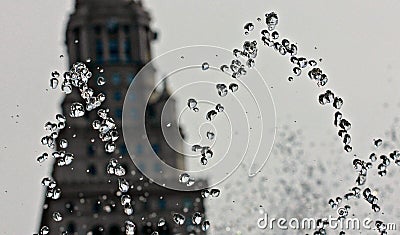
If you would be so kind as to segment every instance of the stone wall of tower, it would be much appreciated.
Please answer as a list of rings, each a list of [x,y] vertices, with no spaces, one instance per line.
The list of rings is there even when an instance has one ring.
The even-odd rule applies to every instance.
[[[138,1],[116,0],[77,0],[75,12],[71,15],[67,26],[66,41],[70,64],[80,61],[84,62],[93,74],[89,84],[97,92],[105,93],[107,97],[101,108],[109,108],[109,114],[116,122],[120,136],[116,142],[117,150],[111,154],[104,152],[104,143],[98,138],[98,131],[92,129],[92,122],[97,118],[96,109],[79,118],[69,118],[70,107],[73,102],[83,102],[77,91],[67,95],[62,104],[62,110],[67,119],[67,127],[59,133],[58,139],[67,139],[69,144],[65,151],[74,153],[74,160],[71,165],[60,167],[54,164],[52,175],[63,192],[61,198],[57,200],[45,199],[41,225],[49,226],[51,234],[59,234],[63,231],[69,231],[69,234],[122,234],[125,220],[130,219],[137,225],[138,234],[149,234],[156,229],[162,234],[186,233],[190,230],[197,230],[197,234],[203,234],[198,228],[192,228],[189,219],[194,211],[204,212],[203,202],[199,192],[179,192],[168,190],[150,182],[136,168],[129,157],[122,136],[121,124],[123,100],[129,85],[136,74],[151,58],[150,41],[156,36],[149,28],[150,17]],[[127,170],[126,178],[132,186],[129,191],[134,201],[134,214],[130,216],[124,214],[124,207],[120,204],[117,177],[108,175],[106,171],[107,164],[111,158],[116,158]],[[183,167],[183,159],[164,147],[164,156],[170,156],[165,161],[174,166]],[[186,226],[178,226],[172,220],[171,212],[181,213],[188,217]],[[134,154],[143,159],[143,164],[152,169],[158,169],[154,162],[146,159],[146,153],[142,153],[139,145]],[[154,88],[154,73],[139,84],[144,90]],[[149,135],[160,135],[160,123],[147,126]],[[130,123],[137,126],[135,119],[141,113],[132,106]],[[57,211],[63,215],[63,221],[55,222],[52,218],[52,213]],[[159,218],[166,218],[167,226],[158,228],[156,225]],[[162,108],[163,100],[161,99],[152,104],[159,112]],[[127,99],[139,100],[145,98],[140,94],[131,94]],[[99,76],[106,78],[106,83],[100,87],[96,82]]]

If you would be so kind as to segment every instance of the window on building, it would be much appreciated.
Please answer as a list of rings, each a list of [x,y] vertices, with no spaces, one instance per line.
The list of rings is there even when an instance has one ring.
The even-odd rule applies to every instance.
[[[121,119],[122,119],[122,109],[120,108],[116,108],[115,110],[115,114],[116,118]]]
[[[103,63],[104,59],[103,47],[103,43],[101,39],[96,39],[96,62],[100,64]]]
[[[166,210],[166,201],[163,199],[159,199],[158,204],[159,210]]]
[[[120,148],[120,151],[121,155],[127,155],[128,153],[127,149],[125,144],[121,144],[119,150]]]
[[[110,56],[109,60],[112,64],[113,63],[119,62],[119,47],[118,38],[110,38],[109,41],[109,52]]]
[[[70,222],[67,226],[66,228],[66,232],[69,234],[73,234],[77,231],[76,230],[74,223]]]
[[[131,50],[131,45],[130,38],[128,37],[126,37],[124,43],[124,51],[126,62],[128,62],[128,63],[132,61]]]
[[[114,100],[116,101],[120,101],[122,98],[122,93],[120,91],[116,91],[115,93],[114,91]]]
[[[122,231],[120,226],[116,225],[112,225],[109,230],[108,235],[123,235]]]
[[[87,152],[88,156],[94,156],[95,152],[94,147],[92,144],[89,144],[87,147]]]

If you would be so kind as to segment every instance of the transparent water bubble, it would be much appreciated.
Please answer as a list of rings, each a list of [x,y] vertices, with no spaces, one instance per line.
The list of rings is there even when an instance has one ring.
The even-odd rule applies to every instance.
[[[126,193],[129,189],[129,184],[127,180],[123,178],[119,178],[118,181],[118,185],[119,189],[122,193]]]
[[[333,106],[334,108],[339,109],[342,107],[343,103],[343,99],[338,97],[335,97],[334,99]]]
[[[278,23],[278,15],[275,13],[274,12],[270,12],[270,13],[265,14],[266,23],[268,27],[269,32],[270,31],[274,30]]]
[[[272,39],[277,40],[279,37],[279,33],[277,31],[273,31],[271,34]]]
[[[105,150],[107,153],[111,153],[115,151],[116,147],[115,143],[111,141],[109,143],[108,141],[105,145]]]
[[[158,227],[161,227],[165,225],[166,223],[165,219],[164,218],[160,218],[157,224]]]
[[[128,235],[134,235],[135,233],[135,227],[136,227],[134,223],[131,221],[127,220],[126,222],[125,220],[125,234]]]
[[[173,221],[178,225],[183,225],[185,221],[185,216],[182,216],[184,215],[178,213],[174,213],[173,216]]]
[[[38,157],[37,160],[39,163],[43,163],[46,159],[47,161],[48,155],[47,153],[44,153]]]
[[[351,136],[349,134],[345,134],[343,138],[343,143],[346,145],[350,144],[351,140]]]
[[[192,216],[192,223],[195,225],[199,225],[201,223],[202,217],[201,213],[197,212],[195,212]]]
[[[130,204],[125,204],[124,207],[124,213],[129,216],[130,215],[132,215],[134,211],[132,205]]]
[[[209,69],[209,65],[208,62],[204,62],[202,65],[202,70],[208,70]]]
[[[229,90],[232,92],[236,92],[238,90],[239,86],[235,83],[231,83],[229,86]]]
[[[54,189],[53,190],[53,194],[51,198],[55,200],[60,198],[61,196],[61,189],[60,188],[56,188]]]
[[[159,235],[159,232],[155,231],[154,231],[150,234],[153,235]]]
[[[61,90],[66,94],[70,94],[72,91],[72,87],[70,83],[64,81],[61,86]]]
[[[57,222],[61,221],[62,220],[62,216],[60,212],[54,212],[52,215],[53,220]]]
[[[49,227],[45,226],[42,226],[40,230],[40,234],[39,232],[40,235],[45,235],[49,234],[50,230]]]
[[[192,146],[192,151],[196,152],[202,150],[202,147],[200,145],[196,144]]]
[[[217,113],[215,110],[209,110],[211,111],[207,112],[206,116],[206,120],[209,121],[211,121],[216,117]]]
[[[190,177],[191,176],[187,173],[181,173],[179,176],[179,182],[182,183],[187,183],[189,181]]]
[[[219,112],[223,112],[224,111],[224,107],[220,104],[217,104],[215,108],[216,111]]]
[[[101,86],[105,84],[106,83],[106,79],[104,77],[100,76],[97,78],[97,85]]]
[[[212,131],[207,131],[206,135],[207,139],[212,140],[214,139],[215,135]]]
[[[70,108],[71,109],[70,114],[70,116],[75,118],[77,117],[81,117],[85,114],[85,110],[83,105],[81,103],[77,102],[76,102],[72,104]]]
[[[236,57],[240,57],[239,56],[242,52],[238,49],[234,49],[233,51],[233,55]]]
[[[64,149],[68,147],[68,141],[65,139],[61,139],[59,142],[59,147]]]
[[[195,179],[191,177],[191,179],[190,177],[186,184],[188,187],[189,187],[195,184]]]
[[[208,161],[209,160],[205,157],[201,157],[200,162],[202,165],[207,165]]]
[[[213,153],[211,149],[208,147],[203,147],[201,153],[202,156],[206,158],[211,158],[213,157]]]
[[[115,166],[114,174],[117,176],[124,176],[126,173],[126,171],[124,167],[123,166],[118,164],[116,168]]]
[[[216,86],[218,93],[219,96],[223,97],[227,95],[228,91],[227,86],[224,84],[217,84]]]
[[[203,189],[201,192],[201,194],[202,198],[206,198],[210,195],[210,191],[207,189]]]
[[[56,120],[59,122],[66,122],[66,117],[64,115],[60,114],[56,114]]]
[[[229,70],[229,66],[225,64],[223,65],[221,65],[220,70],[223,72],[227,72]]]
[[[317,62],[314,60],[309,60],[308,64],[312,67],[313,67],[317,65]]]
[[[122,195],[121,198],[121,205],[131,204],[129,203],[131,203],[131,199],[130,195]]]
[[[53,77],[53,78],[50,79],[50,86],[52,89],[56,89],[59,83],[59,80],[58,79]]]
[[[210,195],[213,197],[218,197],[220,194],[220,190],[218,189],[211,189],[210,191]]]
[[[373,142],[375,147],[377,148],[381,146],[383,142],[382,139],[377,138],[379,139],[374,139]]]
[[[210,222],[207,220],[203,221],[203,222],[201,226],[202,231],[207,231],[208,230],[210,226]]]
[[[249,68],[253,68],[255,65],[255,60],[253,59],[248,59],[246,63],[246,64]]]
[[[55,72],[54,70],[51,74],[52,77],[57,78],[61,75],[60,74],[59,72],[55,70]]]
[[[293,77],[289,76],[291,77],[288,77],[288,81],[293,81]]]
[[[347,131],[351,129],[351,123],[345,119],[343,118],[342,118],[339,124],[339,127]]]
[[[193,110],[197,105],[198,104],[196,100],[192,98],[188,99],[188,100],[187,104],[190,109]]]
[[[300,76],[301,74],[301,69],[299,67],[295,67],[293,68],[293,72],[296,76]]]
[[[250,23],[245,24],[244,28],[245,32],[249,32],[253,31],[254,27],[254,24],[252,22],[248,22]]]
[[[345,144],[344,149],[346,152],[351,152],[352,151],[352,147],[350,145],[346,145]]]

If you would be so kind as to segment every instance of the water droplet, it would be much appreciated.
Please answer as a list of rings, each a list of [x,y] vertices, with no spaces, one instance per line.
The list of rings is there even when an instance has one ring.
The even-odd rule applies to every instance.
[[[203,198],[207,198],[210,194],[209,190],[205,189],[204,188],[201,192],[202,199]]]
[[[123,178],[119,178],[118,181],[118,185],[119,189],[122,193],[126,193],[129,189],[129,184],[127,180]]]
[[[193,178],[189,178],[189,179],[186,184],[188,187],[189,187],[195,184],[195,179]]]
[[[213,153],[211,149],[208,147],[203,147],[201,153],[203,157],[207,158],[211,158],[213,157]]]
[[[207,137],[207,139],[212,140],[214,139],[215,135],[212,131],[207,131],[206,135]]]
[[[43,163],[46,159],[47,161],[48,155],[47,153],[44,153],[38,157],[37,160],[39,163]]]
[[[217,114],[218,113],[214,110],[210,110],[206,115],[206,120],[208,121],[212,121],[215,117]]]
[[[172,126],[172,124],[171,123],[167,123],[166,126],[168,128]]]
[[[278,23],[278,17],[276,13],[272,12],[270,13],[265,14],[266,19],[266,23],[268,27],[269,32],[270,31],[274,30]]]
[[[49,234],[50,230],[49,227],[45,226],[42,226],[40,230],[40,235],[45,235]]]
[[[343,103],[343,99],[338,97],[335,97],[334,99],[333,106],[334,108],[339,109],[342,107]]]
[[[235,83],[231,83],[229,86],[229,90],[232,92],[236,92],[238,90],[239,86]]]
[[[223,112],[224,111],[224,107],[220,104],[217,104],[215,108],[216,111],[219,112]]]
[[[173,220],[176,224],[181,225],[183,225],[185,221],[185,216],[182,216],[184,215],[178,213],[174,213],[173,216]]]
[[[218,189],[211,189],[210,191],[210,195],[213,197],[218,197],[220,194],[220,190]]]
[[[193,145],[192,147],[192,151],[194,151],[194,152],[202,150],[202,147],[201,146],[196,144],[197,145]]]
[[[208,70],[209,69],[209,65],[208,62],[204,62],[202,65],[202,70]]]
[[[293,72],[296,76],[300,76],[301,74],[301,69],[299,67],[295,67],[293,68]]]
[[[288,81],[293,81],[293,77],[288,77]]]
[[[311,67],[313,67],[317,65],[317,62],[314,60],[309,60],[309,62],[308,62]]]
[[[136,227],[134,223],[133,222],[128,220],[129,221],[125,221],[125,234],[128,235],[134,235],[135,233],[135,227]]]
[[[161,227],[164,226],[166,222],[164,218],[160,218],[157,224],[159,226],[157,227]]]
[[[246,63],[246,64],[249,68],[253,68],[255,65],[255,61],[252,59],[248,59]]]
[[[68,144],[68,141],[65,139],[61,139],[59,142],[59,144],[60,148],[64,148],[63,149],[67,148]]]
[[[229,68],[229,66],[224,64],[225,65],[221,65],[220,70],[224,72],[227,72]]]
[[[374,142],[374,146],[377,148],[381,146],[383,142],[382,139],[374,139],[373,142]]]
[[[51,78],[50,81],[50,86],[52,89],[56,89],[58,85],[59,82],[57,78]]]
[[[52,215],[53,220],[57,222],[61,221],[62,220],[62,216],[60,212],[54,212]]]
[[[223,97],[227,95],[228,94],[228,90],[226,85],[224,84],[217,84],[216,86],[218,93],[219,96]]]
[[[207,165],[208,161],[206,157],[201,157],[200,162],[202,165]]]
[[[192,223],[195,225],[199,225],[201,223],[202,217],[201,213],[197,212],[195,212],[192,217]]]
[[[123,205],[123,206],[127,204],[130,204],[131,203],[131,199],[130,195],[122,195],[121,198],[121,205]]]
[[[97,85],[101,86],[105,84],[106,83],[106,79],[104,77],[100,76],[101,77],[98,77],[97,81]]]
[[[71,105],[71,107],[70,116],[73,117],[80,117],[84,115],[85,114],[85,110],[83,105],[81,104],[82,103],[76,102]]]
[[[190,109],[193,110],[196,106],[197,108],[197,104],[198,104],[196,100],[192,98],[190,100],[189,98],[187,104]]]
[[[111,153],[115,151],[116,146],[114,142],[110,141],[106,143],[105,146],[105,150],[107,153]]]
[[[207,231],[208,230],[210,226],[210,222],[207,220],[203,221],[203,222],[201,226],[202,231]]]
[[[187,173],[183,173],[179,175],[179,182],[182,183],[187,183],[189,181],[190,177],[191,176]]]
[[[272,39],[276,40],[277,39],[279,38],[279,33],[277,31],[273,31],[271,34]]]
[[[252,22],[248,22],[250,23],[247,23],[244,27],[245,32],[251,32],[254,28],[254,24]]]

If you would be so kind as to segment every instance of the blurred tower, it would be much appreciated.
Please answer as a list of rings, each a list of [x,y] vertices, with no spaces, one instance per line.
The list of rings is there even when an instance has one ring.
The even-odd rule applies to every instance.
[[[150,18],[140,1],[116,0],[76,0],[75,11],[70,17],[66,32],[66,41],[70,65],[78,61],[84,61],[93,74],[88,86],[95,88],[96,92],[100,91],[106,95],[106,100],[100,108],[109,108],[109,114],[116,122],[120,136],[116,142],[117,150],[111,154],[104,152],[104,143],[99,140],[98,131],[92,129],[92,123],[97,117],[96,111],[88,112],[81,118],[70,118],[68,114],[72,103],[82,99],[77,91],[66,96],[62,104],[62,110],[67,119],[67,127],[60,132],[58,139],[68,139],[68,147],[64,150],[74,154],[72,165],[60,167],[55,163],[51,174],[62,191],[61,198],[56,200],[46,198],[40,226],[47,225],[50,229],[50,234],[61,234],[64,230],[71,234],[112,235],[124,234],[124,222],[131,219],[136,225],[136,234],[150,234],[154,231],[164,234],[191,234],[191,230],[199,234],[205,234],[192,225],[191,218],[194,211],[204,212],[203,202],[199,192],[181,192],[165,189],[149,181],[137,170],[129,157],[122,136],[122,110],[123,100],[130,83],[140,69],[151,60],[151,42],[158,35],[149,28]],[[149,105],[146,126],[154,150],[170,165],[184,169],[184,158],[169,148],[166,142],[153,137],[162,136],[159,119],[163,105],[170,96],[166,88],[154,95]],[[118,191],[118,177],[107,174],[106,167],[111,158],[115,158],[123,165],[127,172],[125,177],[133,187],[128,190],[132,197],[134,213],[129,216],[125,214],[120,197],[122,193]],[[160,171],[160,165],[146,160],[146,154],[138,144],[134,156],[143,158],[142,164],[148,169]],[[182,213],[187,219],[183,226],[176,225],[172,219],[172,212]],[[142,82],[143,89],[154,88],[154,76]],[[57,223],[52,217],[53,212],[61,212],[63,219]],[[105,85],[98,86],[96,80],[100,75],[106,79]],[[140,114],[133,109],[129,111],[133,121]],[[137,94],[133,94],[125,99],[145,99]],[[161,217],[167,221],[164,226],[156,226]]]

